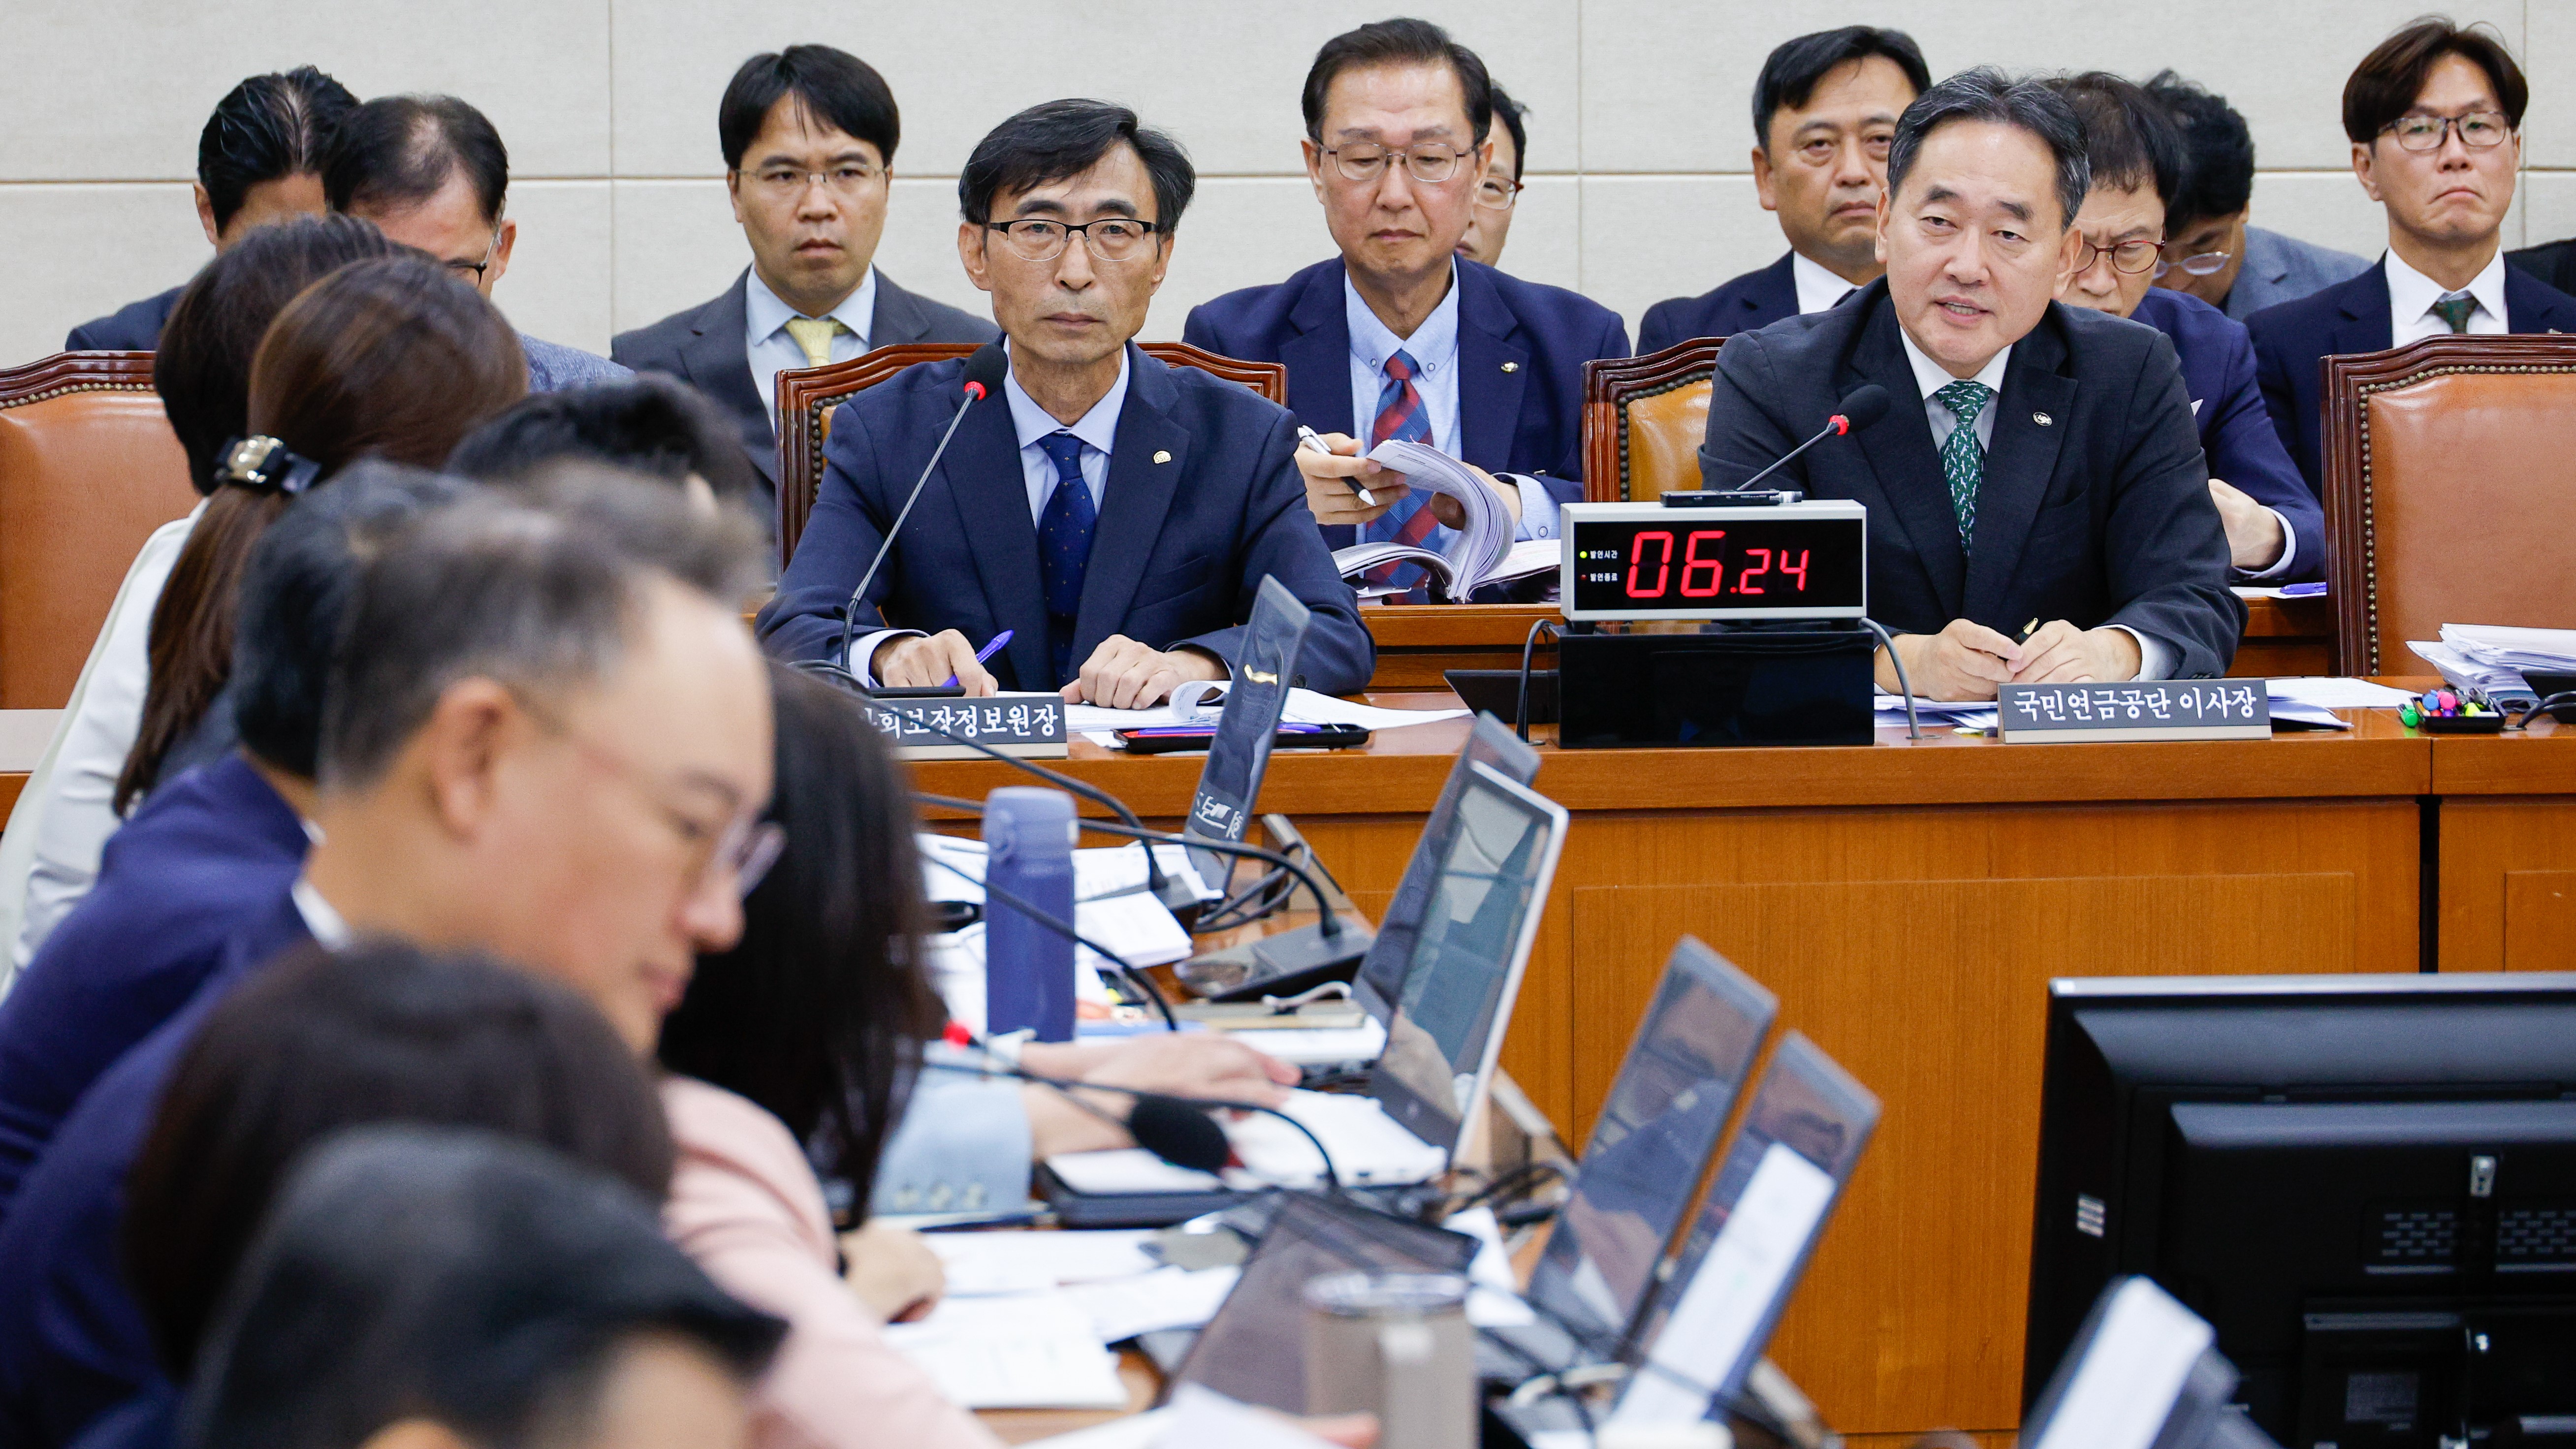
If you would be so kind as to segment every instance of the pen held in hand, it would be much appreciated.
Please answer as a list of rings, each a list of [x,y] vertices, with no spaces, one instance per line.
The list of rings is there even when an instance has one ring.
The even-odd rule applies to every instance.
[[[1331,451],[1323,442],[1321,436],[1308,426],[1300,425],[1298,429],[1299,447],[1332,456]],[[1375,507],[1377,501],[1370,490],[1360,484],[1355,477],[1345,480],[1364,505]]]
[[[976,654],[976,662],[980,664],[985,663],[1009,643],[1014,636],[1014,630],[1007,628],[1001,631]],[[944,682],[941,687],[957,686],[960,682],[959,677],[953,673]]]

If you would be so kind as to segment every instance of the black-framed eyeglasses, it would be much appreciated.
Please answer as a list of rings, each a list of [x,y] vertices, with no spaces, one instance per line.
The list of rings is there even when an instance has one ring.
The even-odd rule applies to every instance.
[[[1061,256],[1073,236],[1080,233],[1091,256],[1105,262],[1122,262],[1134,258],[1150,248],[1153,235],[1160,230],[1159,224],[1134,218],[1110,217],[1079,224],[1039,218],[1021,218],[1006,222],[987,221],[983,224],[988,230],[1001,232],[1013,252],[1030,261],[1049,261]]]
[[[2084,241],[2085,257],[2076,269],[2078,274],[2090,269],[2097,260],[2107,255],[2115,272],[2131,275],[2145,274],[2156,267],[2164,246],[2163,242],[2132,238],[2107,247]]]
[[[482,260],[475,262],[448,260],[443,265],[454,275],[479,289],[482,280],[491,263],[504,222],[496,222]]]
[[[2155,267],[2155,274],[2159,279],[2175,269],[2196,277],[2212,276],[2224,269],[2231,258],[2231,254],[2222,250],[2193,254],[2178,261],[2169,262],[2159,259]]]
[[[1474,199],[1474,205],[1488,210],[1505,211],[1514,208],[1518,195],[1525,189],[1524,183],[1495,176],[1488,176],[1479,182]]]
[[[1375,144],[1359,143],[1322,152],[1332,158],[1341,176],[1356,182],[1375,182],[1383,176],[1389,163],[1397,158],[1415,181],[1430,185],[1445,184],[1457,174],[1460,163],[1474,153],[1443,144],[1426,144],[1399,151]]]
[[[2464,146],[2474,149],[2490,149],[2502,143],[2512,130],[2505,116],[2498,112],[2476,111],[2453,117],[2418,115],[2402,116],[2382,127],[2382,134],[2392,134],[2401,148],[2413,152],[2432,152],[2442,146],[2449,132],[2456,130]]]

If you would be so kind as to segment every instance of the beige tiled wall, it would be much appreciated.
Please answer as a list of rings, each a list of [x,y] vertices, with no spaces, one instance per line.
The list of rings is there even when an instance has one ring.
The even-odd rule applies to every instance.
[[[1011,109],[1064,94],[1093,94],[1129,103],[1185,141],[1203,178],[1148,335],[1177,337],[1189,306],[1226,289],[1276,279],[1330,246],[1297,164],[1297,83],[1322,38],[1388,10],[1342,0],[1283,6],[1228,0],[994,0],[976,7],[852,0],[791,24],[789,7],[750,0],[338,0],[325,6],[254,0],[4,0],[10,75],[0,100],[0,366],[49,353],[75,323],[181,280],[207,253],[187,197],[197,132],[214,101],[243,74],[313,61],[365,96],[399,90],[453,90],[491,113],[512,151],[520,251],[497,297],[523,328],[551,339],[603,350],[610,335],[707,298],[747,260],[721,191],[713,112],[724,81],[743,55],[803,38],[864,54],[895,84],[907,127],[881,265],[907,285],[969,308],[979,304],[954,260],[954,173],[978,137]],[[1862,19],[1911,29],[1938,73],[1985,61],[2018,68],[2109,68],[2139,77],[2169,65],[2225,93],[2253,122],[2263,168],[2255,203],[2260,223],[2359,252],[2379,249],[2382,223],[2346,172],[2336,103],[2351,63],[2428,0],[2162,0],[2125,25],[2099,0],[1495,0],[1474,7],[1442,0],[1416,7],[1472,44],[1531,111],[1532,173],[1506,263],[1517,274],[1585,290],[1634,321],[1653,300],[1706,287],[1777,255],[1781,241],[1748,181],[1749,86],[1766,50],[1789,35]],[[2576,68],[2576,5],[2559,0],[2469,0],[2451,13],[2495,22],[2534,75],[2522,198],[2506,234],[2513,245],[2576,233],[2576,110],[2558,99]]]

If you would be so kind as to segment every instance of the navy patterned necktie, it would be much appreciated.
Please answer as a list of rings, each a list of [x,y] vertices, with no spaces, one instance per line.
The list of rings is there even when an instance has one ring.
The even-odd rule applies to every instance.
[[[1058,686],[1072,678],[1074,631],[1096,524],[1096,510],[1080,466],[1084,444],[1069,432],[1059,431],[1043,436],[1037,443],[1055,465],[1057,484],[1042,513],[1038,531],[1043,591],[1049,617],[1050,660]]]

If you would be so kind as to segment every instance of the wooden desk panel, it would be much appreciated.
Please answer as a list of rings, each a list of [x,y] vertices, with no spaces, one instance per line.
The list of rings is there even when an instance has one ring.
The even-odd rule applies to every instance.
[[[2438,794],[2440,874],[2435,946],[2440,970],[2562,969],[2568,940],[2576,933],[2576,730],[2543,717],[2521,733],[2434,738],[2434,791]]]

